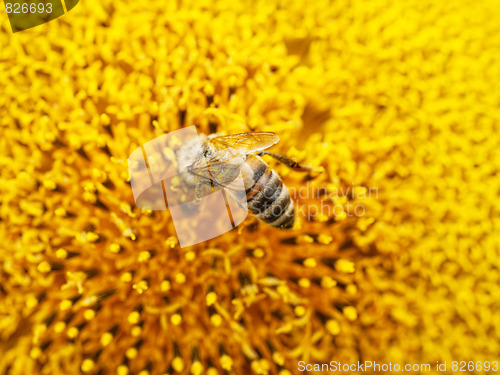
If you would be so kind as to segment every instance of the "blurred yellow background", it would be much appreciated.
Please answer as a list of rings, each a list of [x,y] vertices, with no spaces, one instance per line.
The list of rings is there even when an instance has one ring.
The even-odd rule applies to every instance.
[[[0,373],[17,374],[248,374],[297,374],[299,361],[314,362],[374,360],[384,363],[429,363],[459,361],[492,361],[500,359],[499,195],[500,139],[500,8],[497,1],[362,0],[348,1],[105,1],[83,0],[71,12],[46,24],[13,35],[3,6],[0,19]],[[195,123],[204,133],[276,132],[282,141],[273,149],[324,171],[302,175],[270,162],[291,189],[306,186],[311,195],[297,198],[298,207],[362,205],[364,214],[323,212],[314,216],[299,216],[292,231],[279,231],[250,218],[236,230],[203,244],[181,250],[168,211],[148,212],[135,207],[129,183],[127,158],[139,145],[164,133]]]

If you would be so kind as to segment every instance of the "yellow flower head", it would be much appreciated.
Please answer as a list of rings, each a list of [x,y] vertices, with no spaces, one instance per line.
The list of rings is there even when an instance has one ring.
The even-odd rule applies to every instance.
[[[498,248],[499,138],[500,104],[499,6],[491,0],[442,2],[422,0],[290,1],[137,1],[85,0],[64,17],[12,36],[6,16],[0,24],[0,239],[0,374],[224,374],[296,374],[298,361],[353,363],[360,359],[400,363],[498,359],[500,347]],[[249,217],[234,231],[187,249],[180,248],[170,212],[138,209],[132,195],[127,158],[134,149],[157,136],[194,124],[203,134],[273,131],[282,139],[273,150],[314,168],[305,174],[293,171],[265,158],[283,178],[298,209],[294,229],[280,231]]]

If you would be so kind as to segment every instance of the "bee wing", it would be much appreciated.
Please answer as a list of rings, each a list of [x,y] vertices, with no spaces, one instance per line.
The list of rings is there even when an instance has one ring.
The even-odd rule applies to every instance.
[[[215,137],[210,139],[209,142],[212,147],[217,153],[210,160],[221,162],[244,155],[258,152],[268,148],[279,142],[279,138],[277,134],[270,132],[253,132],[251,133],[245,133],[223,136]]]
[[[240,171],[239,165],[225,162],[213,162],[201,167],[192,169],[190,172],[196,176],[209,181],[212,181],[215,186],[215,189],[218,190],[217,187],[226,187],[232,183],[239,175]]]
[[[239,175],[240,171],[239,165],[228,163],[211,163],[201,167],[194,168],[163,180],[165,191],[169,205],[179,205],[207,195],[212,194],[212,185],[215,192],[225,188],[239,192],[244,191],[244,187],[233,184]],[[190,176],[191,178],[195,177],[195,188],[191,185],[184,184],[184,181],[188,181]]]

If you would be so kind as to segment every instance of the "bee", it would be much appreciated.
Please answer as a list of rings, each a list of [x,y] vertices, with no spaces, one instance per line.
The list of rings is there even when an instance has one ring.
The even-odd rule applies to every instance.
[[[307,171],[310,167],[305,167],[285,156],[264,151],[279,142],[279,138],[277,134],[270,132],[250,132],[238,134],[222,136],[216,134],[208,136],[202,135],[186,142],[176,152],[178,167],[188,172],[183,174],[183,182],[190,186],[196,186],[196,194],[198,198],[216,190],[228,187],[241,173],[245,191],[234,192],[234,196],[241,202],[246,201],[248,211],[261,220],[273,227],[284,229],[292,228],[295,220],[295,208],[287,188],[283,183],[281,177],[262,159],[262,155],[269,155],[290,168],[299,171]]]

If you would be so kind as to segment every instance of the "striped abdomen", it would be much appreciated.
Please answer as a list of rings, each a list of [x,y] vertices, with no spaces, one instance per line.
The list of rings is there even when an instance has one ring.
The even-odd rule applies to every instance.
[[[289,229],[293,226],[295,217],[294,210],[294,204],[290,197],[288,190],[281,180],[280,176],[265,163],[260,157],[253,155],[249,155],[241,169],[245,185],[247,202],[249,211],[263,221],[273,227]]]

